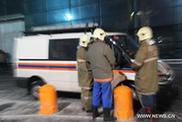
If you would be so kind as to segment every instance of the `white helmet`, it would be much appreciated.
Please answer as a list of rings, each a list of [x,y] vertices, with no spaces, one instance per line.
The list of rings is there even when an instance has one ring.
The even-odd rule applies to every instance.
[[[139,36],[139,41],[141,42],[142,41],[151,39],[153,37],[153,33],[151,28],[149,26],[145,26],[141,28],[140,28],[137,33],[138,38]]]
[[[89,42],[90,42],[90,37],[89,36],[85,34],[86,35],[81,36],[80,39],[79,45],[83,47],[87,47]]]
[[[106,33],[103,29],[99,28],[96,28],[93,33],[93,38],[98,39],[102,41],[104,41],[105,36],[106,38]]]

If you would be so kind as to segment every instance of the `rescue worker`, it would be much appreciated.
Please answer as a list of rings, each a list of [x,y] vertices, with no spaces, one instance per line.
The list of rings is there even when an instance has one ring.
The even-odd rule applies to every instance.
[[[88,51],[88,59],[91,64],[92,73],[93,73],[94,82],[92,96],[93,117],[93,121],[98,115],[99,117],[98,108],[100,106],[100,102],[102,102],[103,108],[104,117],[104,121],[113,121],[116,119],[111,115],[112,103],[112,89],[111,82],[113,78],[113,74],[112,70],[115,64],[115,59],[114,54],[110,47],[104,41],[106,34],[104,30],[100,28],[96,28],[94,31],[93,36],[94,40],[90,45]]]
[[[2,50],[0,50],[0,72],[4,72],[6,70],[7,66],[7,54]]]
[[[88,35],[84,35],[80,38],[79,47],[77,51],[77,57],[78,71],[78,75],[79,85],[81,88],[81,97],[82,109],[87,112],[91,112],[92,110],[91,102],[91,98],[92,94],[91,96],[92,90],[91,92],[93,81],[92,74],[90,68],[88,67],[90,67],[88,62],[86,61],[88,46],[89,40],[90,42],[90,37]]]
[[[142,110],[145,114],[146,113],[152,114],[156,106],[156,94],[158,90],[158,80],[159,82],[158,75],[157,65],[158,55],[158,49],[156,45],[154,40],[152,39],[153,37],[153,33],[151,28],[147,26],[144,26],[138,30],[137,35],[139,39],[139,45],[140,45],[132,65],[136,71],[136,76],[135,80],[136,88],[139,98],[140,102],[142,106]]]

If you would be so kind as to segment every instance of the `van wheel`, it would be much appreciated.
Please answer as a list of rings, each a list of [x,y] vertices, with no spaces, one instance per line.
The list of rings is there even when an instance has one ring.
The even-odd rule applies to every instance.
[[[34,79],[34,81],[33,79],[30,85],[30,94],[36,99],[40,98],[39,97],[39,88],[45,84],[42,80],[38,79]]]

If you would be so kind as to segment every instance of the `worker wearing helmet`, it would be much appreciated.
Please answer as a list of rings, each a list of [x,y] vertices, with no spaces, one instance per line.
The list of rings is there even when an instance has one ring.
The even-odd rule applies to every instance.
[[[95,119],[98,115],[98,107],[100,106],[100,102],[102,102],[103,108],[104,117],[104,121],[113,121],[114,119],[115,118],[111,115],[112,101],[112,91],[111,82],[113,78],[113,75],[112,70],[115,64],[115,59],[114,54],[110,47],[104,42],[106,35],[105,31],[100,28],[96,28],[94,31],[93,36],[94,40],[90,45],[88,51],[88,59],[91,64],[91,67],[94,79],[93,92],[92,99],[93,115],[93,119]]]
[[[92,92],[91,90],[93,81],[92,79],[92,75],[88,61],[86,60],[88,47],[88,44],[90,40],[90,37],[87,35],[82,35],[84,36],[80,37],[79,47],[77,51],[77,57],[78,71],[78,75],[79,85],[81,88],[81,97],[82,109],[87,112],[91,112],[92,108],[91,101]]]
[[[158,90],[158,80],[159,82],[157,71],[158,50],[154,40],[152,40],[153,36],[153,33],[151,28],[147,26],[144,26],[138,30],[137,35],[138,36],[140,45],[138,50],[134,61],[132,65],[135,68],[136,72],[136,79],[135,84],[136,82],[136,87],[140,101],[142,105],[144,112],[151,113],[152,113],[156,105],[156,93]]]

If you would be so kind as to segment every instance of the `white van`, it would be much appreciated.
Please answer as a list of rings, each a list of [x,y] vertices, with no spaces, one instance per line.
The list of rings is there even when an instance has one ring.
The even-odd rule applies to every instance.
[[[20,38],[16,38],[15,53],[16,51],[16,66],[14,74],[19,80],[19,84],[22,86],[23,83],[27,87],[29,92],[35,97],[39,96],[38,95],[38,89],[42,84],[48,83],[54,85],[58,91],[80,92],[80,88],[78,85],[78,81],[76,65],[76,54],[79,38],[85,33],[66,33],[62,34],[42,35],[26,36]],[[135,73],[130,67],[127,62],[128,61],[123,61],[123,52],[114,47],[114,45],[110,44],[111,47],[114,51],[117,58],[118,65],[116,66],[116,70],[123,73],[127,76],[127,80],[134,81]],[[129,51],[134,47],[138,47],[134,44],[133,44],[126,34],[122,33],[107,33],[111,38],[118,43],[121,48],[130,56],[134,55],[133,51]],[[165,75],[171,75],[173,74],[172,70],[169,71],[169,65],[167,72],[167,68],[163,68],[168,64],[160,64],[162,67],[163,73],[168,73]],[[162,80],[168,83],[173,80],[170,76],[171,79],[167,76],[168,79]],[[22,77],[28,80],[20,80]]]

